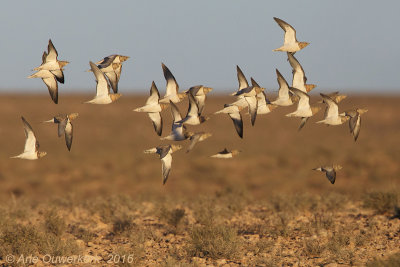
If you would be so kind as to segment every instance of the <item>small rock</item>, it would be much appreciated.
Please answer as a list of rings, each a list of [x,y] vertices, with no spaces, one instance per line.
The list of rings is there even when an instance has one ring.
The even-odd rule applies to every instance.
[[[87,246],[88,244],[88,247],[93,247],[94,246],[93,242],[88,242]]]

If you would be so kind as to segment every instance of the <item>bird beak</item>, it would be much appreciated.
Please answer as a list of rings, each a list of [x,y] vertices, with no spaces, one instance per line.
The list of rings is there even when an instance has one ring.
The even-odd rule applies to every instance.
[[[43,121],[42,123],[54,123],[54,119],[50,119],[52,120]]]

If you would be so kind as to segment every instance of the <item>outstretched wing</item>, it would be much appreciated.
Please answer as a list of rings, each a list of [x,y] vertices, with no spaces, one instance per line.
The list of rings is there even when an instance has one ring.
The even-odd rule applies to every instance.
[[[21,117],[23,123],[25,135],[26,137],[24,150],[24,154],[26,152],[32,153],[37,151],[39,147],[39,142],[37,141],[32,128],[28,122],[26,121],[24,117]]]
[[[296,37],[296,31],[291,25],[284,21],[278,18],[274,17],[274,19],[278,24],[285,32],[284,39],[284,44],[292,44],[297,42]]]

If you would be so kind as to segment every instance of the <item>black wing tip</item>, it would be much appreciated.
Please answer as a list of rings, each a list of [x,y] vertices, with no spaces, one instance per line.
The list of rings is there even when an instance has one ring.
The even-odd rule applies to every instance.
[[[51,97],[54,103],[57,104],[58,104],[58,95],[54,96]]]

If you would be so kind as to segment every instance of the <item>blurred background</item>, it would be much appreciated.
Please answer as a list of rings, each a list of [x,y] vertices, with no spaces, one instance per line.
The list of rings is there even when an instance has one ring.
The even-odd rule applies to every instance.
[[[247,191],[257,198],[274,194],[303,192],[322,193],[333,191],[354,195],[376,189],[397,189],[399,182],[400,147],[398,141],[400,126],[398,100],[399,76],[397,72],[399,35],[393,34],[400,23],[399,2],[353,1],[273,1],[233,1],[229,0],[192,2],[184,1],[72,1],[20,1],[5,1],[0,11],[1,42],[0,125],[1,144],[0,157],[0,198],[8,199],[12,195],[38,199],[74,194],[83,198],[107,194],[196,196],[200,193],[208,194],[225,187],[232,187]],[[314,124],[323,116],[321,112],[308,122],[301,132],[297,131],[299,120],[284,117],[296,107],[279,108],[265,116],[258,116],[255,127],[250,126],[248,115],[243,114],[245,123],[244,140],[238,137],[228,115],[216,115],[201,126],[191,127],[192,131],[211,131],[213,137],[197,145],[187,156],[184,150],[173,155],[173,167],[167,184],[162,186],[160,161],[156,155],[143,155],[143,150],[162,144],[146,114],[134,113],[133,109],[143,105],[152,81],[156,82],[162,96],[165,91],[165,81],[162,73],[161,61],[171,69],[182,90],[200,83],[214,88],[208,98],[205,114],[211,114],[235,99],[227,94],[237,89],[236,65],[240,66],[248,79],[252,76],[265,88],[271,100],[277,96],[276,67],[291,83],[291,70],[286,54],[271,51],[282,45],[284,32],[272,18],[279,17],[296,28],[298,40],[310,42],[309,46],[296,54],[308,77],[308,82],[318,85],[312,93],[339,91],[350,96],[340,104],[340,110],[360,107],[370,110],[364,115],[359,140],[355,143],[346,124],[338,127],[328,127]],[[87,71],[90,62],[115,53],[130,56],[123,66],[119,89],[124,96],[114,104],[101,106],[81,104],[94,96],[96,86],[93,74]],[[50,37],[58,51],[60,59],[72,62],[65,68],[65,85],[59,85],[59,105],[53,104],[41,79],[26,79],[34,67],[40,65],[42,53],[46,49]],[[49,152],[46,157],[35,162],[8,159],[22,152],[24,141],[21,114],[32,124],[43,151]],[[80,116],[75,122],[74,139],[71,152],[67,151],[63,137],[58,139],[56,125],[40,124],[57,114],[79,112]],[[331,186],[323,174],[311,170],[320,164],[340,163],[344,168],[339,172],[336,184]],[[226,148],[244,151],[233,160],[215,160],[208,157]],[[169,134],[171,119],[168,110],[163,112],[164,122],[163,136]],[[183,115],[187,109],[187,100],[178,105]]]
[[[132,57],[124,64],[120,87],[122,93],[146,92],[154,79],[161,90],[165,83],[161,69],[161,62],[165,63],[172,71],[182,89],[198,84],[203,84],[216,88],[216,92],[224,93],[237,87],[235,66],[239,65],[246,74],[253,77],[269,90],[277,90],[275,68],[279,69],[286,79],[291,80],[291,69],[284,53],[271,52],[282,44],[284,32],[272,18],[278,17],[291,24],[297,31],[297,39],[311,44],[296,55],[306,72],[309,83],[318,84],[318,91],[331,90],[340,90],[344,92],[375,93],[396,93],[400,79],[397,71],[399,34],[395,34],[400,18],[397,13],[400,3],[396,1],[379,2],[370,0],[339,1],[331,2],[306,0],[302,1],[243,1],[231,0],[191,2],[182,0],[162,1],[77,1],[67,2],[46,0],[38,2],[27,0],[17,1],[5,0],[0,11],[0,27],[3,38],[0,47],[2,62],[0,66],[1,79],[0,90],[4,92],[48,92],[40,79],[26,79],[34,67],[40,65],[42,53],[47,47],[48,39],[52,39],[61,60],[71,61],[65,71],[66,84],[60,86],[60,94],[94,91],[94,76],[84,71],[89,68],[89,61],[96,61],[115,52]]]

